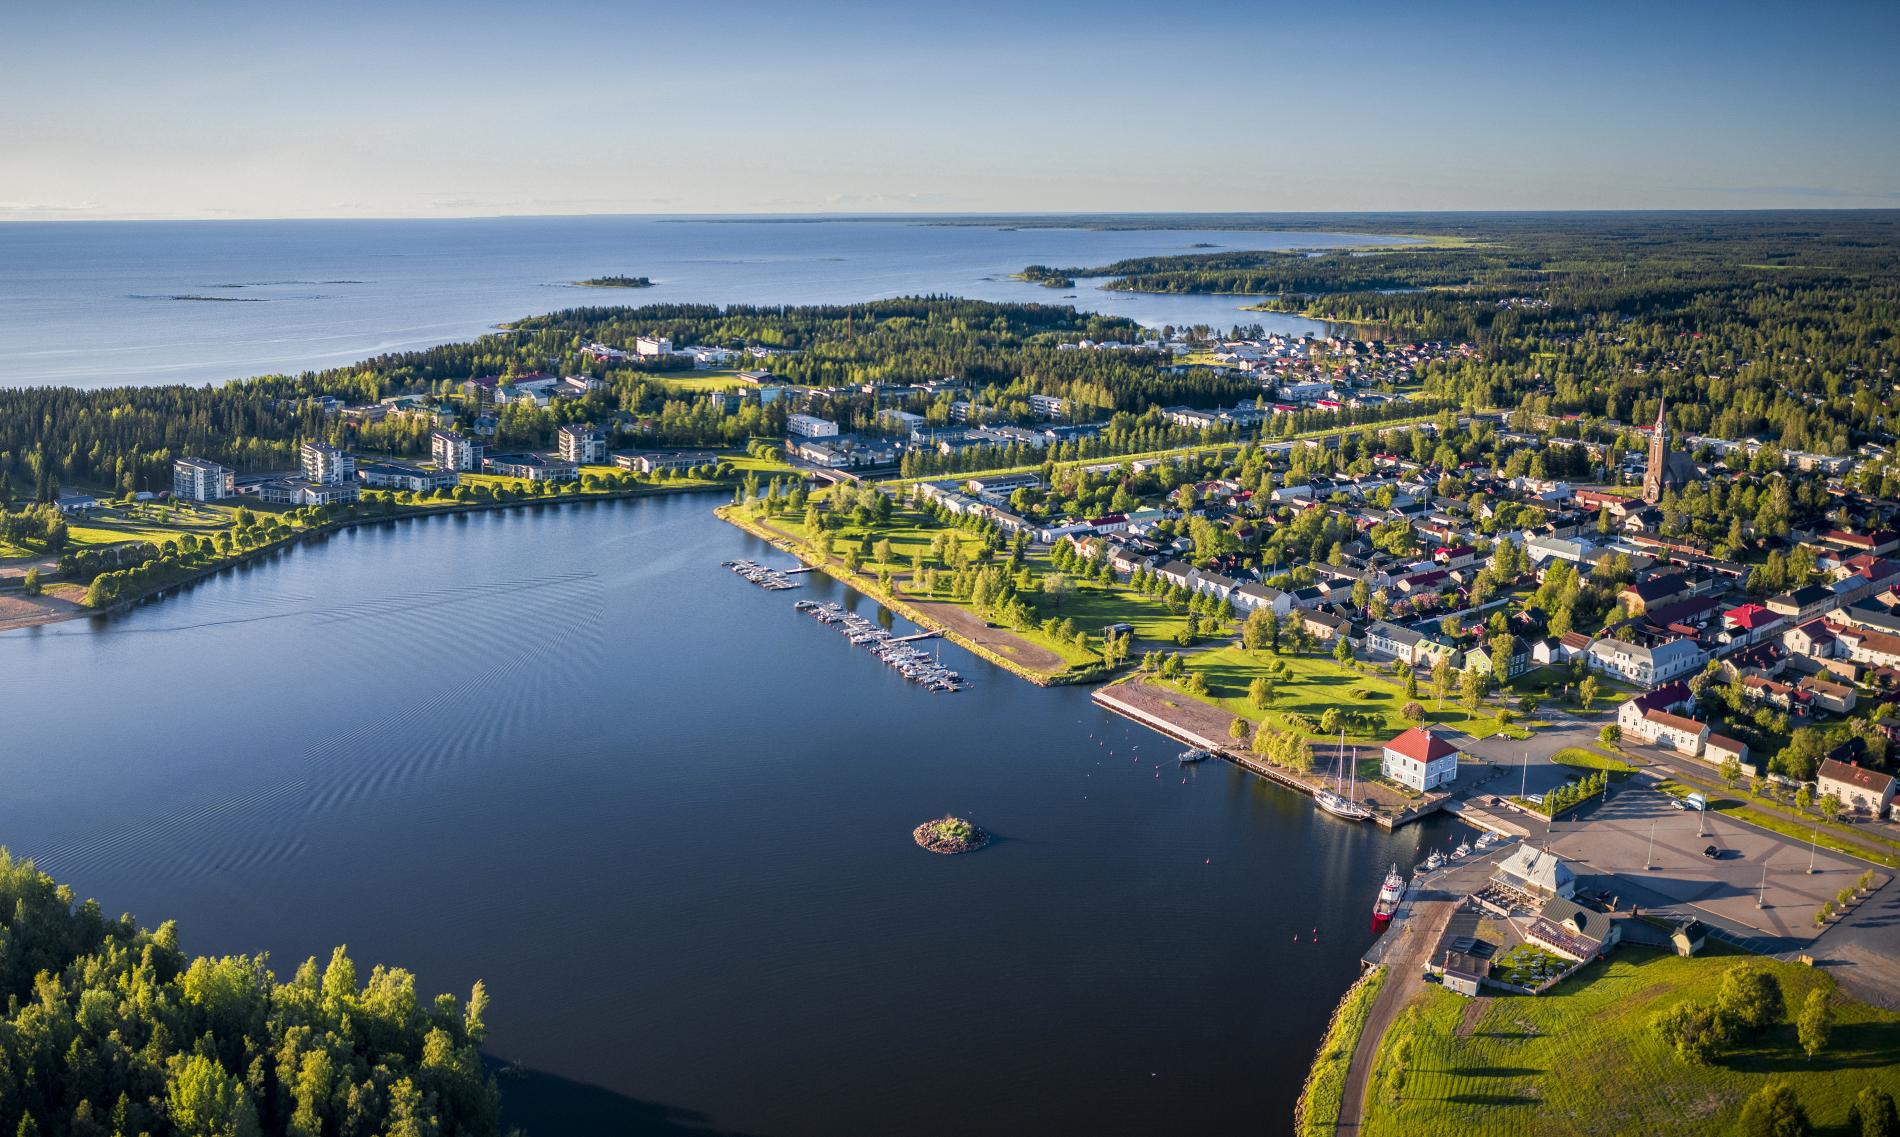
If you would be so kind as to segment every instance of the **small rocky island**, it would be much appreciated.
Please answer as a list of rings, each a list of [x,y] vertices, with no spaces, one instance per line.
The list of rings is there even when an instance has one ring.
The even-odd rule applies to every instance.
[[[649,278],[642,276],[611,275],[595,277],[575,282],[578,286],[604,288],[640,288],[651,287],[652,283]]]
[[[934,853],[953,855],[975,851],[988,843],[989,835],[968,820],[949,815],[924,823],[914,828],[913,837],[919,846]]]

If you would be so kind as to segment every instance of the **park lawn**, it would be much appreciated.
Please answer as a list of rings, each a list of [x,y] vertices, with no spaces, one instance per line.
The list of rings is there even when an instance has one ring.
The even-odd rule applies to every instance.
[[[1301,655],[1249,651],[1232,645],[1187,655],[1186,669],[1204,675],[1209,689],[1208,701],[1252,721],[1263,719],[1278,728],[1287,727],[1286,715],[1293,712],[1317,720],[1329,707],[1375,716],[1370,725],[1346,728],[1348,741],[1384,742],[1414,725],[1400,713],[1407,700],[1403,687],[1384,676],[1357,671],[1340,664],[1329,654]],[[1448,699],[1440,709],[1437,700],[1422,690],[1417,700],[1426,712],[1422,723],[1481,736],[1497,730],[1497,719],[1487,714],[1472,714]],[[1250,703],[1249,685],[1277,662],[1285,664],[1291,676],[1278,680],[1274,702],[1264,716]]]
[[[873,554],[865,556],[859,571],[873,582],[881,571],[888,569],[899,584],[896,598],[948,603],[954,602],[947,588],[942,583],[936,591],[925,594],[920,584],[909,579],[912,564],[929,565],[931,540],[946,533],[975,550],[982,543],[980,538],[956,528],[941,526],[916,510],[898,508],[887,526],[868,528],[849,523],[828,533],[834,538],[833,563],[842,564],[845,550],[856,547],[868,534],[872,544]],[[1009,628],[1012,635],[1056,654],[1070,667],[1095,665],[1101,661],[1098,653],[1044,633],[1040,628]],[[816,559],[820,549],[816,537],[805,528],[802,516],[788,513],[767,516],[752,512],[751,517],[789,536]],[[1041,616],[1062,615],[1074,617],[1074,608],[1082,596],[1081,587],[1059,613],[1045,607],[1038,610]],[[878,541],[891,541],[891,561],[882,563],[874,558]],[[1088,625],[1077,619],[1078,627],[1099,637],[1100,627]]]
[[[1178,613],[1171,611],[1165,602],[1144,595],[1120,580],[1109,583],[1085,582],[1071,574],[1066,574],[1073,583],[1076,591],[1057,609],[1050,609],[1051,614],[1070,617],[1081,628],[1097,635],[1105,625],[1128,623],[1134,627],[1136,654],[1152,647],[1172,648],[1176,646],[1176,636],[1188,626],[1185,609]],[[1036,552],[1026,556],[1026,563],[1038,579],[1057,572],[1047,552]]]
[[[1829,1046],[1810,1061],[1798,1047],[1793,1026],[1781,1025],[1749,1038],[1714,1065],[1684,1063],[1650,1028],[1661,1010],[1685,1001],[1712,1002],[1727,969],[1743,959],[1769,968],[1780,981],[1790,1010],[1798,1007],[1811,989],[1834,989],[1833,980],[1823,972],[1713,948],[1699,957],[1681,958],[1644,948],[1622,947],[1606,961],[1593,963],[1542,996],[1492,995],[1478,1003],[1428,984],[1383,1040],[1374,1067],[1362,1132],[1369,1137],[1459,1133],[1483,1137],[1612,1137],[1640,1133],[1694,1136],[1732,1134],[1745,1098],[1774,1078],[1788,1081],[1820,1131],[1841,1131],[1852,1096],[1869,1083],[1900,1095],[1900,1016],[1833,994],[1835,1022]],[[1399,1039],[1410,1039],[1411,1058],[1397,1099],[1388,1078]]]
[[[1622,759],[1593,750],[1575,747],[1566,747],[1552,754],[1550,761],[1555,764],[1583,770],[1605,770],[1618,777],[1627,776],[1636,769],[1632,764]]]
[[[114,506],[71,520],[68,526],[69,542],[79,546],[108,545],[131,541],[161,542],[189,534],[196,536],[210,535],[232,526],[237,507],[250,507],[254,513],[270,512],[249,502],[231,505],[194,505],[190,507],[172,507],[168,517],[167,507],[144,504],[128,507]]]
[[[1235,452],[1246,445],[1324,438],[1339,435],[1378,432],[1434,421],[1438,415],[1435,411],[1382,422],[1323,427],[1286,435],[1210,443],[1203,443],[1123,455],[1106,455],[1068,460],[1055,465],[1057,470],[1165,459],[1186,458],[1212,453]],[[888,486],[952,480],[959,481],[976,476],[978,470],[885,479],[878,484]],[[986,476],[1000,476],[1015,473],[1040,473],[1045,466],[1041,463],[979,471]]]
[[[663,383],[667,389],[673,392],[696,393],[711,391],[725,391],[750,388],[751,384],[738,378],[736,371],[729,369],[720,369],[685,373],[660,372],[645,377]]]

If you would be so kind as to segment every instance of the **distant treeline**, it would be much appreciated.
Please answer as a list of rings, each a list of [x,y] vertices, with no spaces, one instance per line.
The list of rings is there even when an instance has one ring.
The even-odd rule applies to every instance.
[[[1763,436],[1786,448],[1843,454],[1863,440],[1892,440],[1896,343],[1900,341],[1900,211],[1837,212],[1712,214],[1363,215],[1301,218],[1297,224],[1253,226],[1367,230],[1448,239],[1447,243],[1362,250],[1224,252],[1133,259],[1099,267],[1048,270],[1078,276],[1110,277],[1105,287],[1160,292],[1248,293],[1263,296],[1263,307],[1362,324],[1372,336],[1475,342],[1479,357],[1438,368],[1427,387],[1459,402],[1528,405],[1543,413],[1596,415],[1643,423],[1653,418],[1659,396],[1669,397],[1672,426],[1730,437]]]
[[[314,439],[395,455],[424,455],[433,422],[417,415],[358,425],[321,412],[311,399],[330,395],[352,405],[394,394],[427,393],[446,399],[466,424],[485,410],[462,386],[471,377],[582,373],[605,380],[607,390],[542,408],[513,403],[496,411],[496,448],[547,447],[563,422],[608,420],[621,411],[641,444],[739,446],[754,436],[782,434],[787,404],[749,401],[735,412],[717,400],[674,389],[655,375],[661,363],[638,360],[603,362],[581,352],[593,340],[629,345],[637,335],[665,336],[681,346],[780,349],[783,353],[748,361],[789,382],[826,388],[953,379],[991,417],[1022,417],[1031,393],[1062,395],[1082,420],[1159,404],[1228,405],[1258,392],[1255,383],[1198,369],[1177,371],[1166,356],[1141,351],[1056,351],[1058,342],[1082,340],[1133,342],[1143,333],[1133,321],[1077,312],[1071,308],[919,296],[853,305],[786,307],[663,304],[643,307],[583,307],[531,318],[473,341],[379,356],[351,366],[295,376],[269,376],[215,387],[27,388],[0,390],[0,499],[51,500],[63,485],[126,491],[169,489],[173,459],[187,454],[216,460],[243,472],[294,467],[299,442]],[[856,390],[822,401],[815,409],[851,429],[875,426],[880,405],[875,396]],[[912,398],[906,405],[938,424],[949,422],[951,395]]]

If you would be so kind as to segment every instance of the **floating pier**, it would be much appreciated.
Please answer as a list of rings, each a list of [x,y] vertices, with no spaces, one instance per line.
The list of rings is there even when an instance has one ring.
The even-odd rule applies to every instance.
[[[721,566],[768,590],[789,590],[799,586],[798,582],[787,579],[794,574],[808,569],[781,570],[761,565],[749,560],[724,561]]]
[[[822,623],[837,626],[855,646],[864,647],[906,678],[932,691],[953,692],[961,689],[968,683],[958,673],[943,666],[926,652],[911,646],[912,642],[938,635],[932,630],[904,636],[896,636],[873,621],[846,611],[836,602],[797,601],[794,609],[813,616]]]

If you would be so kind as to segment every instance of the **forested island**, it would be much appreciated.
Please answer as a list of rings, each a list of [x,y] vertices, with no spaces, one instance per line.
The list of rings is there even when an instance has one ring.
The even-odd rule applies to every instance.
[[[94,900],[76,903],[73,891],[0,848],[0,989],[8,999],[0,1021],[0,1131],[18,1137],[104,1137],[108,1134],[197,1137],[491,1137],[499,1132],[499,1090],[479,1061],[488,996],[478,982],[466,1002],[446,993],[422,1000],[410,972],[378,965],[365,978],[341,946],[322,964],[308,958],[287,981],[277,979],[264,955],[212,957],[186,955],[171,921],[147,930],[128,917],[108,919]]]
[[[645,276],[607,275],[594,277],[575,282],[578,286],[602,288],[623,288],[630,289],[652,287],[652,281]]]

